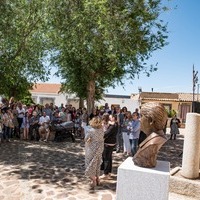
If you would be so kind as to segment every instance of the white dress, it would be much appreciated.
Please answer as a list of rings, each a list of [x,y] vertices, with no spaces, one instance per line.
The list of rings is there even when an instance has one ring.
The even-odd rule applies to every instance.
[[[100,129],[96,129],[89,126],[88,126],[86,130],[85,141],[86,141],[85,148],[85,175],[90,177],[93,176],[99,176],[100,174],[100,166],[102,162],[102,155],[104,147],[104,133],[102,128]],[[88,143],[87,141],[90,137],[90,141]]]

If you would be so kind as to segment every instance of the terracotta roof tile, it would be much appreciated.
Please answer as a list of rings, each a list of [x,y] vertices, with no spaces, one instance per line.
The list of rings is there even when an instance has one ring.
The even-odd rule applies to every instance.
[[[61,84],[44,83],[38,83],[34,85],[32,90],[30,90],[30,92],[37,93],[47,93],[58,94],[59,90],[60,92]]]
[[[181,93],[177,94],[179,95],[179,101],[193,101],[193,94],[191,93]],[[198,96],[196,93],[194,96],[194,97],[195,102],[198,98]]]
[[[165,100],[163,99],[168,100],[177,100],[178,98],[178,94],[176,93],[166,93],[150,92],[143,92],[140,94],[140,98],[143,99],[155,99],[160,100],[162,99]]]
[[[192,102],[193,100],[193,94],[191,93],[166,93],[150,92],[143,92],[140,94],[140,98],[143,100],[151,100],[168,101],[183,101],[187,102],[185,101]],[[198,98],[198,96],[199,95],[195,94],[194,99],[196,102],[199,98],[200,99],[200,94]]]

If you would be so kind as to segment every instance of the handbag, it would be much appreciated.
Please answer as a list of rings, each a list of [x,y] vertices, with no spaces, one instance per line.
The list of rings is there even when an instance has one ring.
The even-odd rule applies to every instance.
[[[10,128],[14,128],[14,123],[10,120],[9,119],[8,126]]]

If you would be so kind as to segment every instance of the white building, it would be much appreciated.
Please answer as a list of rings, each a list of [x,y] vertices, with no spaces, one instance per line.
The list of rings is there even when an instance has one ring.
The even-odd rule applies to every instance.
[[[47,103],[52,103],[57,106],[60,106],[62,102],[64,105],[69,104],[70,104],[74,107],[78,108],[79,106],[79,99],[75,95],[71,94],[60,93],[61,84],[43,83],[37,83],[33,88],[30,92],[31,92],[33,101],[38,104],[44,105]],[[111,105],[117,106],[118,104],[121,108],[126,106],[128,110],[132,112],[136,109],[134,108],[139,108],[139,103],[137,99],[132,99],[131,96],[127,95],[118,95],[104,94],[104,99],[99,101],[95,103],[95,105],[100,107],[105,105],[105,103],[108,103],[109,107],[111,107]]]
[[[118,106],[122,107],[120,108],[127,107],[127,108],[129,111],[134,112],[136,108],[139,108],[139,104],[138,100],[132,99],[131,96],[127,95],[119,95],[105,94],[104,97],[104,99],[99,101],[100,102],[96,102],[95,105],[100,106],[104,106],[106,102],[107,104],[108,102],[109,107],[111,107],[111,105]]]
[[[60,93],[61,84],[43,83],[37,83],[30,92],[31,92],[33,101],[37,104],[45,105],[47,103],[52,103],[57,106],[60,106],[62,102],[64,105],[68,104],[72,104],[72,106],[77,107],[78,107],[79,103],[79,99],[74,96],[76,95],[70,94]]]

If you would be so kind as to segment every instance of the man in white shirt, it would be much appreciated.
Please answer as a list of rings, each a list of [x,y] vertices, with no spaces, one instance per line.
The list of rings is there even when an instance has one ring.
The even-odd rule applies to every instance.
[[[25,113],[25,109],[23,107],[21,102],[19,102],[17,108],[16,107],[17,113],[17,120],[19,125],[18,129],[19,133],[18,133],[20,137],[20,132],[23,121],[23,120]]]
[[[46,115],[46,112],[43,112],[43,114],[39,119],[39,125],[40,125],[39,129],[40,141],[42,141],[42,140],[46,142],[47,142],[50,134],[49,124],[50,122],[50,117]]]

